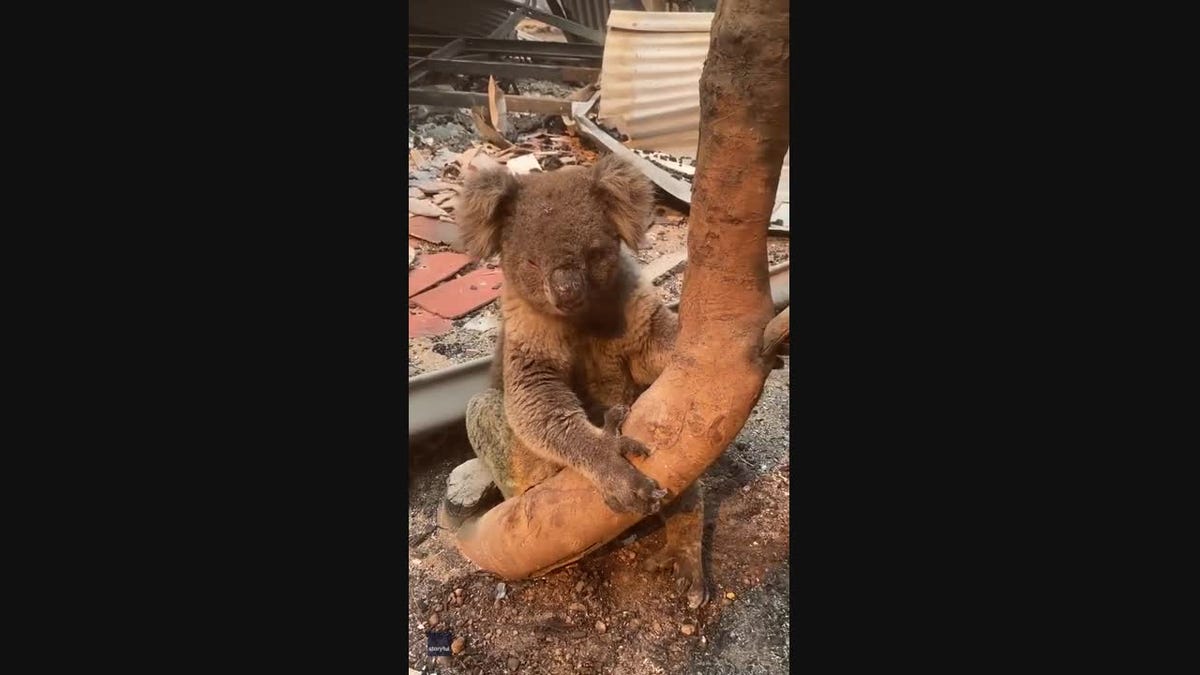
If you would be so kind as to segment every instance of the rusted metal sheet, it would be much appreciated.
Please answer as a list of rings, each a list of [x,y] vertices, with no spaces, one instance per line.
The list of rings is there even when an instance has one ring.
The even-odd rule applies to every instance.
[[[628,147],[695,157],[699,136],[699,82],[710,41],[711,12],[644,12],[613,10],[609,16],[601,79],[603,91],[599,111],[600,120],[629,136]]]

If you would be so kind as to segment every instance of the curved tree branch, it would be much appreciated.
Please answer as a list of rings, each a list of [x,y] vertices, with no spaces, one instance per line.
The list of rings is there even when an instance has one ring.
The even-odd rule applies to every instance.
[[[689,267],[680,300],[680,330],[671,362],[656,382],[636,401],[622,431],[646,444],[653,455],[632,463],[673,494],[679,494],[714,462],[743,427],[762,390],[775,351],[764,344],[764,332],[772,314],[767,267],[767,228],[789,135],[789,8],[787,0],[720,0],[712,26],[711,43],[700,84],[701,124],[688,242]],[[482,568],[509,579],[534,576],[568,563],[610,540],[638,521],[638,516],[613,513],[587,479],[566,469],[549,480],[463,524],[456,535],[460,551]],[[773,322],[771,339],[778,339],[779,322]]]

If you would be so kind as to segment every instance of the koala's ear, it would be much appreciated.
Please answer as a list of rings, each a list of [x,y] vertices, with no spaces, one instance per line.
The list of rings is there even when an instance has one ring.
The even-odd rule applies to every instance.
[[[518,188],[517,180],[505,167],[478,171],[466,180],[454,213],[462,233],[462,243],[469,254],[481,259],[489,258],[500,251],[502,211],[516,195]]]
[[[616,226],[620,238],[632,249],[637,249],[646,231],[654,196],[652,183],[632,165],[618,156],[609,154],[600,159],[593,168],[593,187],[609,220]]]

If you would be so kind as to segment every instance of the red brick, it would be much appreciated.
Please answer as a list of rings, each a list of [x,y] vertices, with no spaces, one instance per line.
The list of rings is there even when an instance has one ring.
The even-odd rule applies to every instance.
[[[503,281],[502,270],[482,268],[443,284],[412,298],[421,307],[444,317],[452,319],[463,316],[494,300],[499,294],[499,289],[492,287],[499,286]],[[470,286],[476,286],[473,291]]]
[[[408,284],[408,297],[411,297],[452,276],[469,263],[471,259],[467,256],[459,253],[445,252],[427,255],[418,255],[414,269],[409,273]]]
[[[453,326],[451,321],[442,317],[416,309],[417,310],[409,310],[409,338],[414,338],[438,335],[448,332]]]
[[[461,238],[458,224],[424,216],[414,216],[409,219],[409,235],[433,243],[440,243],[456,246]]]

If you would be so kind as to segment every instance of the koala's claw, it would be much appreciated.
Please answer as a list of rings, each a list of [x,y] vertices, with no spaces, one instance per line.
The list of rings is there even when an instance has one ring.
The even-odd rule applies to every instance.
[[[619,449],[621,454],[626,457],[632,456],[649,457],[650,453],[648,449],[641,443],[630,437],[620,437],[620,442]]]
[[[662,499],[668,494],[666,490],[661,489],[654,480],[642,474],[633,467],[627,464],[629,471],[606,482],[602,488],[606,505],[616,513],[635,513],[646,515],[657,513],[662,505]]]
[[[710,601],[699,549],[669,544],[665,547],[653,554],[643,562],[642,568],[650,573],[670,568],[677,593],[685,598],[689,609],[697,609]]]
[[[616,405],[608,409],[605,414],[604,421],[604,431],[611,435],[620,436],[620,429],[629,412],[628,406],[622,405]]]

